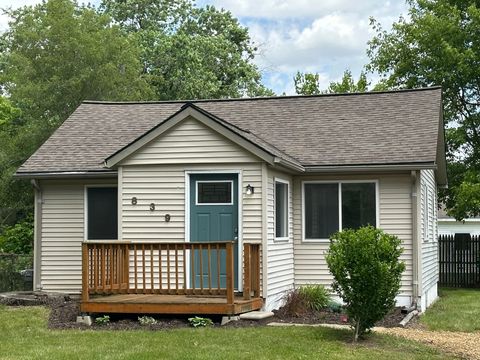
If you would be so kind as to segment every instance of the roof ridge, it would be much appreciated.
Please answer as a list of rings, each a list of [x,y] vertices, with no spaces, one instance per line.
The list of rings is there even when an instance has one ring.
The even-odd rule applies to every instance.
[[[411,89],[399,89],[376,91],[337,93],[331,93],[311,95],[292,95],[276,96],[254,97],[233,98],[213,99],[181,100],[171,100],[149,101],[113,101],[91,100],[85,100],[81,102],[84,104],[107,105],[130,105],[153,104],[185,104],[189,103],[193,104],[197,103],[220,102],[230,102],[253,101],[288,99],[296,99],[328,97],[357,96],[365,96],[372,95],[389,94],[413,92],[430,91],[441,89],[443,88],[438,85]]]

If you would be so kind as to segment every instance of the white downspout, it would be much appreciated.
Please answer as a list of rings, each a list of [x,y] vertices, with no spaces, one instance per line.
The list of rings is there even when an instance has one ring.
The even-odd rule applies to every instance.
[[[41,245],[42,223],[43,194],[40,185],[36,179],[32,179],[31,183],[34,188],[34,247],[33,268],[34,272],[33,283],[33,290],[42,290],[41,277]]]
[[[421,211],[419,204],[421,200],[420,181],[419,171],[413,171],[412,169],[411,174],[412,187],[411,191],[412,203],[412,275],[413,279],[412,286],[412,306],[418,309],[419,305],[421,280],[420,281],[421,267],[421,263],[420,259],[421,253],[420,245],[419,222]]]

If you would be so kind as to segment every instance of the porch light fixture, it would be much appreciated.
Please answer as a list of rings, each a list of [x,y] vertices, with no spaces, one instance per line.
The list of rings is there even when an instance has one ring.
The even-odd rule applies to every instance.
[[[249,184],[246,187],[246,195],[250,195],[254,194],[254,187]]]

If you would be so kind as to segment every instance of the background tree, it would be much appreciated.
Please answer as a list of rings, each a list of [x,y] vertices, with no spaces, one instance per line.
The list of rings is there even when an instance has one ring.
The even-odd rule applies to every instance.
[[[252,44],[247,28],[241,26],[238,21],[230,12],[210,6],[198,8],[194,6],[192,1],[150,0],[120,2],[113,0],[103,0],[102,7],[105,12],[113,17],[123,29],[136,36],[142,48],[142,60],[144,64],[144,72],[148,74],[158,99],[181,99],[214,98],[272,95],[274,93],[262,86],[260,73],[252,61],[257,48]]]
[[[118,26],[112,26],[110,18],[106,15],[97,13],[93,8],[78,5],[70,0],[49,0],[33,7],[29,6],[7,11],[11,19],[9,27],[0,37],[0,86],[9,99],[1,98],[0,105],[0,227],[24,217],[32,210],[33,204],[31,185],[26,181],[13,178],[14,172],[38,147],[51,133],[85,99],[110,100],[150,98],[153,94],[150,86],[141,74],[142,67],[139,57],[139,49]]]
[[[443,86],[444,116],[446,129],[449,188],[441,192],[441,196],[447,207],[449,214],[459,219],[480,215],[480,66],[480,2],[468,0],[409,0],[410,9],[408,18],[401,18],[393,24],[392,30],[388,32],[382,29],[379,23],[372,19],[372,25],[377,34],[369,43],[368,54],[371,60],[368,69],[380,73],[383,77],[382,83],[388,88],[412,88],[435,85]]]
[[[302,95],[313,95],[331,93],[339,93],[362,92],[367,91],[370,83],[367,79],[365,72],[361,71],[358,81],[355,81],[350,70],[346,69],[344,72],[341,80],[337,82],[331,82],[326,90],[320,90],[319,77],[319,73],[305,73],[297,72],[297,73],[294,79],[295,89],[296,93]]]
[[[23,7],[16,10],[6,11],[12,20],[7,31],[2,36],[1,74],[0,78],[3,89],[14,105],[22,109],[23,115],[34,121],[50,122],[53,127],[60,123],[85,99],[108,100],[136,100],[149,98],[151,94],[148,83],[141,75],[142,66],[139,60],[139,49],[118,26],[112,25],[108,15],[96,13],[95,9],[85,6],[80,6],[69,0],[50,0],[33,7]]]

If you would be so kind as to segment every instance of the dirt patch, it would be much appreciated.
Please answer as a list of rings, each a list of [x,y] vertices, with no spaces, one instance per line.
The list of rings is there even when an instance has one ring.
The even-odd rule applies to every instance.
[[[349,323],[347,315],[341,312],[335,312],[327,309],[320,311],[309,311],[302,314],[298,314],[295,316],[290,315],[281,310],[275,311],[274,310],[275,316],[269,319],[268,322],[292,323],[309,324],[317,324],[321,323],[328,324],[349,325]],[[375,324],[375,326],[390,327],[395,327],[399,326],[399,322],[404,318],[405,314],[401,314],[401,308],[395,308],[380,321]]]
[[[157,323],[149,325],[141,325],[138,320],[138,315],[120,314],[110,314],[110,320],[106,325],[95,324],[95,316],[92,316],[94,323],[90,326],[75,322],[80,312],[79,300],[66,295],[37,292],[23,292],[0,297],[0,303],[11,306],[22,306],[43,305],[51,309],[47,327],[54,329],[66,329],[133,330],[145,329],[154,330],[164,330],[178,328],[184,328],[190,326],[188,320],[189,316],[165,316],[151,315]],[[312,324],[322,323],[348,325],[348,319],[345,314],[327,309],[320,311],[308,311],[293,316],[283,309],[274,312],[274,316],[260,321],[242,320],[230,322],[224,326],[233,328],[266,326],[269,322]],[[396,308],[375,326],[396,327],[404,316],[400,308]],[[214,326],[220,326],[222,316],[205,316],[212,319]]]
[[[411,329],[391,328],[389,329],[378,329],[377,332],[385,333],[391,335],[399,336],[410,340],[419,341],[428,345],[460,357],[468,359],[475,359],[480,360],[480,332],[471,333],[440,331],[430,331],[419,329]]]

